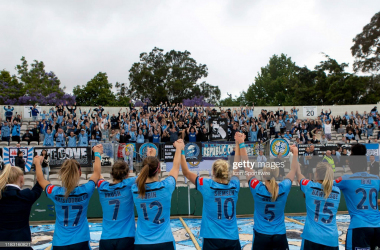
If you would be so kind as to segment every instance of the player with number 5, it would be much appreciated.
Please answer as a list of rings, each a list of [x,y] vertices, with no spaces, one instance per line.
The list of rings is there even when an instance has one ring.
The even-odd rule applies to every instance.
[[[55,203],[56,219],[55,228],[53,238],[52,249],[57,250],[88,250],[92,248],[89,246],[90,236],[89,227],[87,219],[87,211],[90,199],[94,191],[101,174],[101,155],[103,152],[103,146],[100,144],[92,148],[96,159],[93,166],[94,171],[88,183],[78,186],[81,175],[81,168],[79,163],[74,159],[69,159],[65,160],[61,167],[59,174],[62,181],[62,187],[52,185],[49,181],[45,180],[41,166],[41,156],[34,157],[34,163],[36,167],[36,174],[37,180],[41,187],[45,189],[46,195]]]
[[[252,245],[254,250],[288,250],[289,248],[286,235],[285,218],[284,212],[287,199],[289,193],[298,167],[298,149],[294,144],[289,148],[293,154],[292,162],[290,171],[284,178],[284,180],[277,184],[276,180],[279,174],[279,168],[283,168],[285,165],[265,165],[262,169],[263,183],[253,176],[253,169],[245,167],[245,172],[252,177],[248,181],[249,185],[254,201],[254,224],[253,241]],[[236,140],[240,143],[244,142],[240,135]],[[238,142],[235,147],[238,149]]]
[[[180,139],[173,144],[176,150],[173,162],[173,167],[169,173],[169,175],[164,181],[159,181],[159,175],[161,171],[159,161],[155,156],[157,151],[153,148],[148,148],[146,157],[143,162],[143,167],[135,183],[132,187],[133,199],[138,214],[137,227],[135,237],[135,250],[171,250],[175,249],[175,242],[170,225],[170,213],[172,193],[175,189],[176,183],[178,176],[181,157],[181,152],[184,148],[184,142]]]

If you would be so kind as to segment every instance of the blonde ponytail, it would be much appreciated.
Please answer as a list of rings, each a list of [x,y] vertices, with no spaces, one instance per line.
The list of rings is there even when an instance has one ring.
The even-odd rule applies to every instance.
[[[271,201],[274,202],[277,200],[278,196],[278,185],[276,181],[277,176],[278,178],[279,172],[279,168],[277,167],[273,168],[269,167],[264,167],[263,169],[263,173],[267,173],[263,175],[263,176],[265,180],[269,180],[270,181],[269,186],[269,190],[268,190],[271,194]]]
[[[61,168],[59,173],[62,181],[62,186],[66,189],[65,194],[65,198],[68,198],[71,192],[75,189],[79,182],[80,178],[79,172],[80,166],[78,162],[73,159],[69,159],[64,161]]]
[[[212,167],[213,171],[214,177],[223,180],[228,180],[229,178],[229,165],[227,161],[225,160],[219,159],[214,162]]]
[[[322,181],[323,190],[325,195],[325,199],[327,199],[331,193],[332,191],[333,185],[334,173],[332,168],[329,163],[323,162],[321,162],[317,164],[316,171],[318,179],[322,179],[323,176],[323,183]]]
[[[23,176],[23,171],[18,167],[14,167],[9,164],[6,164],[0,176],[0,200],[2,197],[2,193],[4,190],[7,184],[12,184],[16,183],[19,177],[19,176]]]

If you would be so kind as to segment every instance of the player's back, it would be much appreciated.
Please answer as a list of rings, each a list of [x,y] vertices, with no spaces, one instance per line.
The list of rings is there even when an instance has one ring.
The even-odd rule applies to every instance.
[[[261,182],[255,178],[252,178],[249,183],[250,189],[254,199],[255,204],[254,219],[254,230],[262,234],[270,235],[281,234],[286,234],[285,221],[284,223],[285,218],[284,211],[288,195],[291,188],[291,182],[288,178],[284,180],[278,184],[279,189],[277,199],[273,203],[271,194],[268,190],[263,182]]]
[[[56,220],[52,246],[65,246],[87,241],[90,240],[89,228],[87,218],[87,211],[89,202],[95,188],[95,183],[91,180],[87,183],[77,187],[71,192],[68,198],[65,197],[65,188],[56,186],[49,184],[46,188],[46,194],[55,203],[56,216]]]
[[[344,195],[346,202],[348,211],[351,217],[349,229],[357,228],[370,227],[380,227],[380,212],[378,208],[377,199],[379,191],[380,181],[378,176],[369,174],[365,172],[360,172],[350,175],[345,175],[340,178],[334,181],[334,185],[340,188]]]
[[[134,184],[132,187],[133,199],[138,214],[137,227],[135,238],[135,244],[153,244],[169,242],[174,242],[174,238],[171,231],[170,222],[170,211],[172,194],[175,188],[175,181],[174,177],[170,176],[160,182],[146,183],[146,192],[145,197],[141,198],[138,193],[138,185]]]
[[[305,225],[302,236],[302,238],[310,241],[316,243],[328,246],[339,246],[338,238],[339,236],[336,222],[336,216],[340,201],[340,196],[341,196],[339,188],[334,186],[328,198],[326,199],[322,184],[305,179],[300,180],[301,190],[304,192],[306,201],[306,209],[307,213]]]
[[[236,217],[236,205],[240,188],[240,180],[236,177],[232,177],[228,184],[223,184],[216,182],[211,179],[207,178],[198,177],[196,181],[197,190],[201,192],[203,197],[203,207],[201,227],[200,235],[204,238],[215,239],[224,239],[235,240],[239,239],[239,236]]]
[[[136,180],[136,177],[132,177],[124,180],[116,184],[112,184],[104,180],[99,180],[98,187],[99,197],[103,212],[103,229],[101,239],[117,239],[127,237],[135,237],[135,228],[134,207],[131,189]]]

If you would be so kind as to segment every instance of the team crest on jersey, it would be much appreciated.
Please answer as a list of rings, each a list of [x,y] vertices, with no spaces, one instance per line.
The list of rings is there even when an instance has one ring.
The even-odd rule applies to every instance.
[[[184,148],[186,159],[197,159],[200,153],[200,149],[198,145],[195,143],[187,143]]]
[[[139,151],[140,157],[146,157],[148,147],[150,148],[154,148],[156,151],[156,158],[158,155],[158,147],[153,143],[145,143],[140,146]]]
[[[276,157],[277,157],[280,152],[284,158],[286,156],[289,154],[290,145],[289,147],[289,143],[287,140],[280,138],[276,138],[278,139],[274,139],[271,141],[270,148],[271,154]]]
[[[17,156],[17,152],[20,151],[24,152],[23,153],[23,157],[25,161],[25,172],[29,172],[33,163],[33,148],[21,147],[23,148],[9,147],[4,147],[3,152],[3,158],[4,164],[10,164],[13,166],[15,166],[15,157]]]

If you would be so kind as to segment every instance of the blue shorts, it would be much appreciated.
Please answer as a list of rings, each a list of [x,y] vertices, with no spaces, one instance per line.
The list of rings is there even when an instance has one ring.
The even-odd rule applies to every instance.
[[[380,227],[376,228],[370,228],[367,227],[363,228],[359,228],[349,229],[347,230],[346,241],[346,250],[353,250],[357,249],[364,250],[372,250],[376,248],[376,247],[380,247]]]
[[[333,247],[327,246],[320,244],[312,242],[308,240],[303,239],[302,241],[301,250],[339,250],[339,247]]]
[[[287,239],[286,234],[282,234],[268,235],[259,233],[255,231],[254,232],[253,236],[252,249],[257,250],[289,250],[288,242]]]

